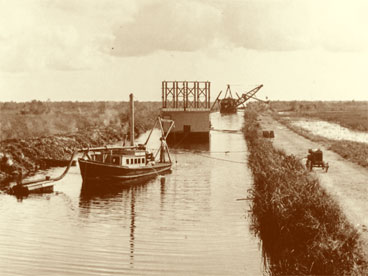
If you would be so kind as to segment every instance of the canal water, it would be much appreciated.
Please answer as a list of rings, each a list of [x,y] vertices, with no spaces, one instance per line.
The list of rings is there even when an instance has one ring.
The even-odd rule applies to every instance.
[[[175,163],[171,174],[166,175],[164,183],[158,178],[118,191],[95,194],[86,192],[81,189],[82,182],[78,167],[72,167],[68,175],[57,184],[53,193],[38,195],[30,195],[22,200],[17,199],[13,196],[0,194],[0,275],[214,275],[261,275],[265,274],[259,240],[249,230],[250,221],[248,217],[249,203],[245,200],[236,200],[245,198],[252,183],[251,174],[246,165],[247,151],[241,129],[243,122],[243,113],[224,116],[214,112],[211,116],[212,127],[210,143],[206,145],[193,145],[180,149],[173,149],[171,155]],[[53,176],[62,173],[63,167],[43,172]]]
[[[314,120],[306,119],[307,120],[301,119],[296,120],[291,122],[294,125],[303,128],[314,134],[330,139],[337,140],[347,140],[351,141],[364,143],[368,143],[368,133],[361,131],[356,131],[343,127],[338,124],[325,121]]]

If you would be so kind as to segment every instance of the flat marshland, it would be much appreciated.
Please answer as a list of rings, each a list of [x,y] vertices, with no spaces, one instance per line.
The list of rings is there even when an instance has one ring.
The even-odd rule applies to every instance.
[[[311,124],[315,123],[317,125],[316,119],[337,124],[352,131],[351,137],[354,137],[354,131],[358,131],[357,135],[359,134],[368,135],[368,102],[356,102],[352,101],[346,102],[280,102],[276,101],[271,104],[272,110],[277,111],[272,114],[274,118],[295,132],[311,140],[322,143],[329,149],[337,153],[344,158],[364,167],[368,167],[368,142],[353,141],[348,139],[338,138],[339,134],[339,130],[332,130],[328,138],[295,124],[299,119],[312,120]]]
[[[337,123],[342,126],[353,130],[364,131],[368,131],[368,101],[359,101],[325,102],[319,101],[315,102],[303,101],[275,101],[270,104],[272,109],[278,112],[282,112],[281,116],[313,118],[335,123]]]
[[[368,265],[359,233],[348,221],[337,203],[320,185],[316,177],[306,171],[303,165],[293,156],[288,156],[284,152],[276,150],[270,141],[261,137],[261,132],[255,111],[247,110],[245,114],[244,134],[247,142],[249,153],[248,163],[253,173],[254,185],[251,191],[252,200],[252,227],[254,231],[261,239],[265,255],[271,274],[281,275],[366,275],[368,271]]]

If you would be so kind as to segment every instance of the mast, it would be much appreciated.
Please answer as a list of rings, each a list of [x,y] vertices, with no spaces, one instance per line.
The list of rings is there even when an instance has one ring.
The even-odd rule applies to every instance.
[[[130,100],[130,145],[133,146],[134,146],[134,101],[132,92],[129,96]]]

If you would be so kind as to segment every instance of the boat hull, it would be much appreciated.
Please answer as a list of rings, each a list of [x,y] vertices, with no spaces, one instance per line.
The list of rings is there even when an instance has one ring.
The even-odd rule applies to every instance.
[[[83,185],[85,186],[93,182],[100,182],[112,184],[125,185],[133,182],[147,179],[155,177],[158,175],[166,173],[170,171],[172,164],[170,163],[159,163],[152,166],[147,166],[136,168],[131,168],[97,162],[83,159],[79,158],[78,161],[82,178],[83,180]]]

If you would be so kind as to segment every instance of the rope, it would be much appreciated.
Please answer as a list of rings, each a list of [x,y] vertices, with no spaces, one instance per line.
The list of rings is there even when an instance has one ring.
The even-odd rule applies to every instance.
[[[237,161],[226,159],[221,158],[213,157],[206,155],[195,153],[191,153],[193,154],[204,157],[211,159],[217,160],[224,161],[232,163],[245,164],[247,164],[247,162],[241,161]]]
[[[175,148],[178,147],[185,139],[188,135],[188,133],[186,133],[181,140],[171,147],[171,152],[174,153],[175,164],[177,162],[176,154],[178,154],[178,151],[182,151],[186,152],[203,157],[216,160],[240,164],[247,164],[247,162],[242,161],[238,161],[221,158],[216,157],[212,157],[204,154],[199,154],[202,153],[225,153],[223,154],[232,153],[243,153],[248,152],[244,150],[238,151],[203,151],[197,150],[179,149]],[[229,130],[214,130],[217,131],[230,132],[234,133],[238,133],[237,131]]]
[[[183,151],[191,153],[225,153],[223,154],[232,153],[242,153],[249,152],[244,150],[236,151],[210,151],[198,150],[182,149],[171,149],[172,152],[179,151]]]
[[[235,130],[219,129],[211,129],[211,131],[221,132],[226,133],[241,134],[242,134],[242,131],[240,130]]]
[[[180,145],[185,139],[189,134],[190,133],[185,133],[185,134],[179,142],[172,146],[173,149],[174,147],[174,149],[170,150],[174,153],[175,165],[177,162],[177,157],[175,151],[175,146],[176,147]]]

